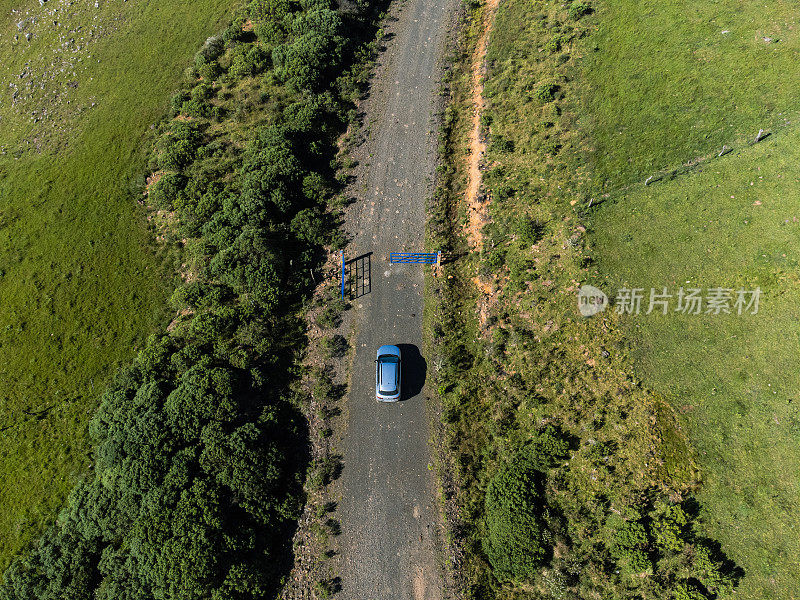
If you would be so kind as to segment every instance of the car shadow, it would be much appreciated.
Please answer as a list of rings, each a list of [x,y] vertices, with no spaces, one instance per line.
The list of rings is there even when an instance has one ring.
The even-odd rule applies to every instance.
[[[427,372],[427,363],[417,346],[410,344],[397,344],[401,352],[402,361],[401,384],[401,401],[409,400],[420,394],[425,384]]]

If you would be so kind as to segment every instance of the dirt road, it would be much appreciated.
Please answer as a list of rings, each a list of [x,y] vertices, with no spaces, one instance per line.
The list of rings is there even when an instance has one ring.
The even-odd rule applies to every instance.
[[[388,265],[388,252],[423,250],[426,199],[431,193],[436,157],[437,124],[435,118],[443,52],[458,0],[406,0],[389,30],[387,49],[381,56],[365,111],[369,139],[359,150],[355,189],[358,201],[349,208],[347,219],[353,241],[346,251],[349,259],[368,254],[361,264],[372,277],[365,294],[354,300],[357,329],[351,385],[347,403],[347,427],[342,449],[344,468],[337,486],[340,499],[337,514],[342,529],[335,571],[341,578],[342,591],[337,597],[349,600],[438,600],[444,597],[437,548],[437,512],[430,454],[428,421],[422,389],[428,368],[422,354],[423,265]],[[376,349],[383,344],[397,344],[403,352],[403,401],[397,404],[377,404],[374,397],[374,362]]]

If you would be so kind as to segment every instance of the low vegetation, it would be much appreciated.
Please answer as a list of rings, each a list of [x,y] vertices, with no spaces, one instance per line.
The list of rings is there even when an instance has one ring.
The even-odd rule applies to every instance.
[[[166,330],[149,338],[132,365],[120,371],[105,393],[89,427],[94,448],[91,473],[74,488],[64,509],[30,552],[16,559],[5,572],[0,588],[2,599],[125,598],[260,598],[273,595],[291,564],[290,538],[302,505],[302,484],[307,467],[323,481],[334,475],[334,465],[309,465],[298,357],[305,345],[304,305],[312,283],[310,269],[320,265],[323,246],[341,243],[326,202],[335,188],[336,142],[365,76],[360,57],[368,50],[359,35],[367,31],[373,15],[369,4],[358,4],[349,12],[339,12],[326,0],[291,2],[252,0],[222,34],[208,39],[187,71],[183,87],[172,100],[172,113],[155,128],[146,196],[161,240],[181,250],[183,282],[170,299],[177,316]]]
[[[488,140],[482,175],[490,215],[478,253],[467,244],[464,152],[468,132],[471,52],[484,15],[480,6],[472,13],[448,83],[451,104],[444,116],[441,150],[445,160],[429,223],[429,244],[452,257],[426,291],[432,307],[428,334],[442,403],[444,468],[454,479],[454,553],[465,561],[456,575],[468,598],[614,598],[691,599],[791,597],[797,580],[794,537],[776,523],[797,520],[791,493],[797,454],[788,445],[794,422],[785,374],[791,371],[791,340],[775,345],[794,313],[786,288],[792,285],[793,178],[785,171],[794,159],[790,121],[798,104],[771,66],[782,63],[791,74],[794,17],[781,5],[743,15],[730,3],[693,4],[690,18],[683,2],[643,3],[502,3],[488,48],[483,132]],[[757,325],[755,316],[622,316],[612,309],[587,320],[577,312],[577,292],[583,283],[593,283],[613,297],[620,286],[677,287],[689,281],[738,289],[761,286],[774,305]],[[767,439],[777,440],[782,458],[772,460]],[[774,133],[751,147],[760,128]],[[716,159],[726,145],[734,151]]]
[[[599,261],[601,288],[612,290],[631,285],[664,288],[673,295],[669,314],[631,315],[623,325],[638,349],[634,353],[642,380],[659,391],[678,409],[704,469],[701,499],[708,528],[746,570],[747,575],[738,591],[739,597],[781,597],[800,580],[800,544],[785,524],[794,522],[800,512],[795,486],[800,460],[796,445],[796,390],[788,375],[796,369],[796,335],[789,335],[798,317],[796,268],[798,252],[798,178],[790,174],[798,159],[796,130],[791,128],[674,180],[636,188],[602,207],[592,220],[595,242],[603,250]],[[729,303],[730,314],[676,314],[679,287],[706,289],[719,286],[736,290],[761,289],[758,313],[734,308],[735,295]]]
[[[0,430],[0,571],[51,520],[91,461],[86,429],[103,390],[118,367],[129,362],[151,333],[165,326],[169,318],[166,301],[176,283],[176,254],[170,246],[154,246],[151,228],[136,200],[141,200],[146,145],[143,140],[160,117],[197,42],[217,30],[231,3],[199,0],[190,3],[167,0],[158,3],[52,0],[41,5],[37,2],[4,3],[0,20],[0,211]]]

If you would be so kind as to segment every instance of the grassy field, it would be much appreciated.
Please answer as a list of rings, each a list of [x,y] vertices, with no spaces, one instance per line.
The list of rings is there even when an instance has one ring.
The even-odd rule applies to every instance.
[[[601,272],[600,285],[612,295],[621,286],[668,288],[673,294],[681,287],[762,288],[762,302],[758,315],[644,315],[628,317],[624,327],[634,351],[637,373],[648,387],[665,397],[676,409],[696,451],[703,482],[699,496],[705,528],[745,571],[737,598],[798,598],[800,550],[795,522],[800,518],[800,454],[796,442],[798,431],[796,365],[799,311],[797,304],[800,207],[796,171],[800,133],[794,125],[799,104],[791,85],[800,75],[796,57],[800,45],[794,8],[787,3],[697,2],[619,2],[600,5],[595,18],[599,29],[589,37],[581,76],[586,85],[580,118],[586,135],[588,194],[602,188],[613,193],[592,218],[592,242]],[[738,149],[672,180],[615,192],[661,169],[677,167],[693,158],[715,154],[725,144]],[[747,146],[761,128],[774,134],[755,146]]]
[[[800,182],[795,171],[800,157],[800,130],[790,129],[736,155],[731,154],[671,182],[635,189],[599,211],[594,223],[601,270],[610,276],[599,285],[612,293],[622,285],[663,289],[724,287],[762,290],[758,314],[685,315],[672,312],[628,317],[628,328],[640,373],[647,385],[660,392],[679,410],[703,468],[702,501],[708,532],[720,541],[747,573],[737,593],[742,598],[796,598],[800,573],[800,544],[796,525],[800,511],[800,469],[797,361],[800,317],[798,267],[800,256]]]
[[[759,129],[769,130],[796,116],[800,103],[793,86],[800,72],[797,56],[800,46],[796,5],[783,0],[765,4],[735,0],[689,2],[684,0],[629,0],[595,3],[596,15],[593,19],[597,29],[579,50],[583,53],[581,79],[587,88],[581,95],[580,127],[590,134],[585,151],[595,189],[615,189],[632,181],[641,181],[659,169],[670,168],[740,140],[754,138]]]
[[[466,150],[471,113],[469,68],[482,11],[476,9],[449,82],[451,97],[440,148],[446,163],[429,223],[429,245],[458,258],[444,265],[443,276],[432,278],[426,291],[428,343],[442,405],[444,458],[445,501],[458,504],[458,519],[452,531],[459,558],[458,579],[465,597],[474,599],[581,598],[669,598],[692,567],[677,575],[659,565],[650,578],[631,574],[609,554],[617,531],[609,515],[645,513],[653,500],[689,497],[697,474],[690,452],[669,408],[635,383],[626,346],[614,317],[586,321],[577,314],[576,296],[580,283],[592,275],[584,224],[573,208],[582,181],[574,176],[580,164],[581,131],[578,127],[578,42],[591,32],[593,20],[585,15],[572,18],[565,3],[510,0],[500,5],[488,49],[484,123],[488,148],[484,158],[483,183],[491,199],[480,252],[470,247],[465,232],[469,218],[464,199]],[[549,521],[546,542],[553,549],[542,568],[522,582],[499,584],[480,546],[488,531],[485,490],[491,478],[545,427],[554,427],[570,447],[569,458],[548,469],[541,486],[544,503],[535,509]],[[540,92],[559,75],[557,89]]]
[[[432,214],[432,241],[466,257],[449,267],[447,284],[433,284],[432,350],[442,352],[444,369],[458,370],[457,385],[441,387],[452,473],[461,493],[462,526],[469,530],[465,584],[474,598],[572,597],[667,598],[679,592],[668,560],[659,561],[650,576],[624,576],[601,552],[613,530],[603,511],[624,513],[657,489],[698,503],[694,538],[711,537],[744,575],[734,577],[738,598],[796,598],[800,577],[797,535],[800,452],[795,447],[797,388],[793,381],[798,315],[798,196],[796,119],[800,106],[792,86],[800,74],[796,12],[790,3],[650,1],[591,2],[591,11],[571,9],[581,3],[505,1],[500,6],[487,55],[484,184],[491,195],[490,215],[479,259],[442,215]],[[481,536],[482,493],[488,478],[519,444],[545,423],[555,423],[574,438],[575,449],[568,465],[548,475],[548,502],[566,518],[566,536],[555,544],[554,558],[526,586],[494,588],[472,540]],[[574,297],[581,282],[594,282],[613,297],[619,287],[702,288],[762,289],[758,315],[606,315],[588,320],[577,317]],[[446,132],[449,186],[463,189],[464,124],[472,109],[464,91],[469,54],[458,57]],[[468,221],[464,206],[444,193],[441,210],[461,225]],[[647,177],[675,169],[682,173],[644,187]],[[594,456],[597,447],[609,448],[610,470]],[[772,135],[751,146],[760,128]],[[461,365],[448,365],[448,356],[466,356]],[[723,145],[733,150],[717,160]],[[570,561],[582,564],[576,576]]]
[[[0,80],[6,82],[0,92],[0,382],[0,426],[4,440],[0,452],[0,570],[55,512],[89,462],[84,436],[85,425],[113,368],[128,361],[145,336],[165,321],[166,298],[173,285],[172,252],[153,248],[144,210],[135,203],[144,183],[143,143],[151,126],[160,118],[185,66],[204,38],[220,28],[234,2],[193,2],[129,3],[51,0],[40,7],[38,2],[0,2]]]

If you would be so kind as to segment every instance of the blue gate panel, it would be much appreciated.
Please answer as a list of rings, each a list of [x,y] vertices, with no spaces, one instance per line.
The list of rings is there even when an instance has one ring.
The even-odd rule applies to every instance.
[[[433,264],[437,262],[437,253],[390,253],[389,258],[389,263],[416,263]]]

